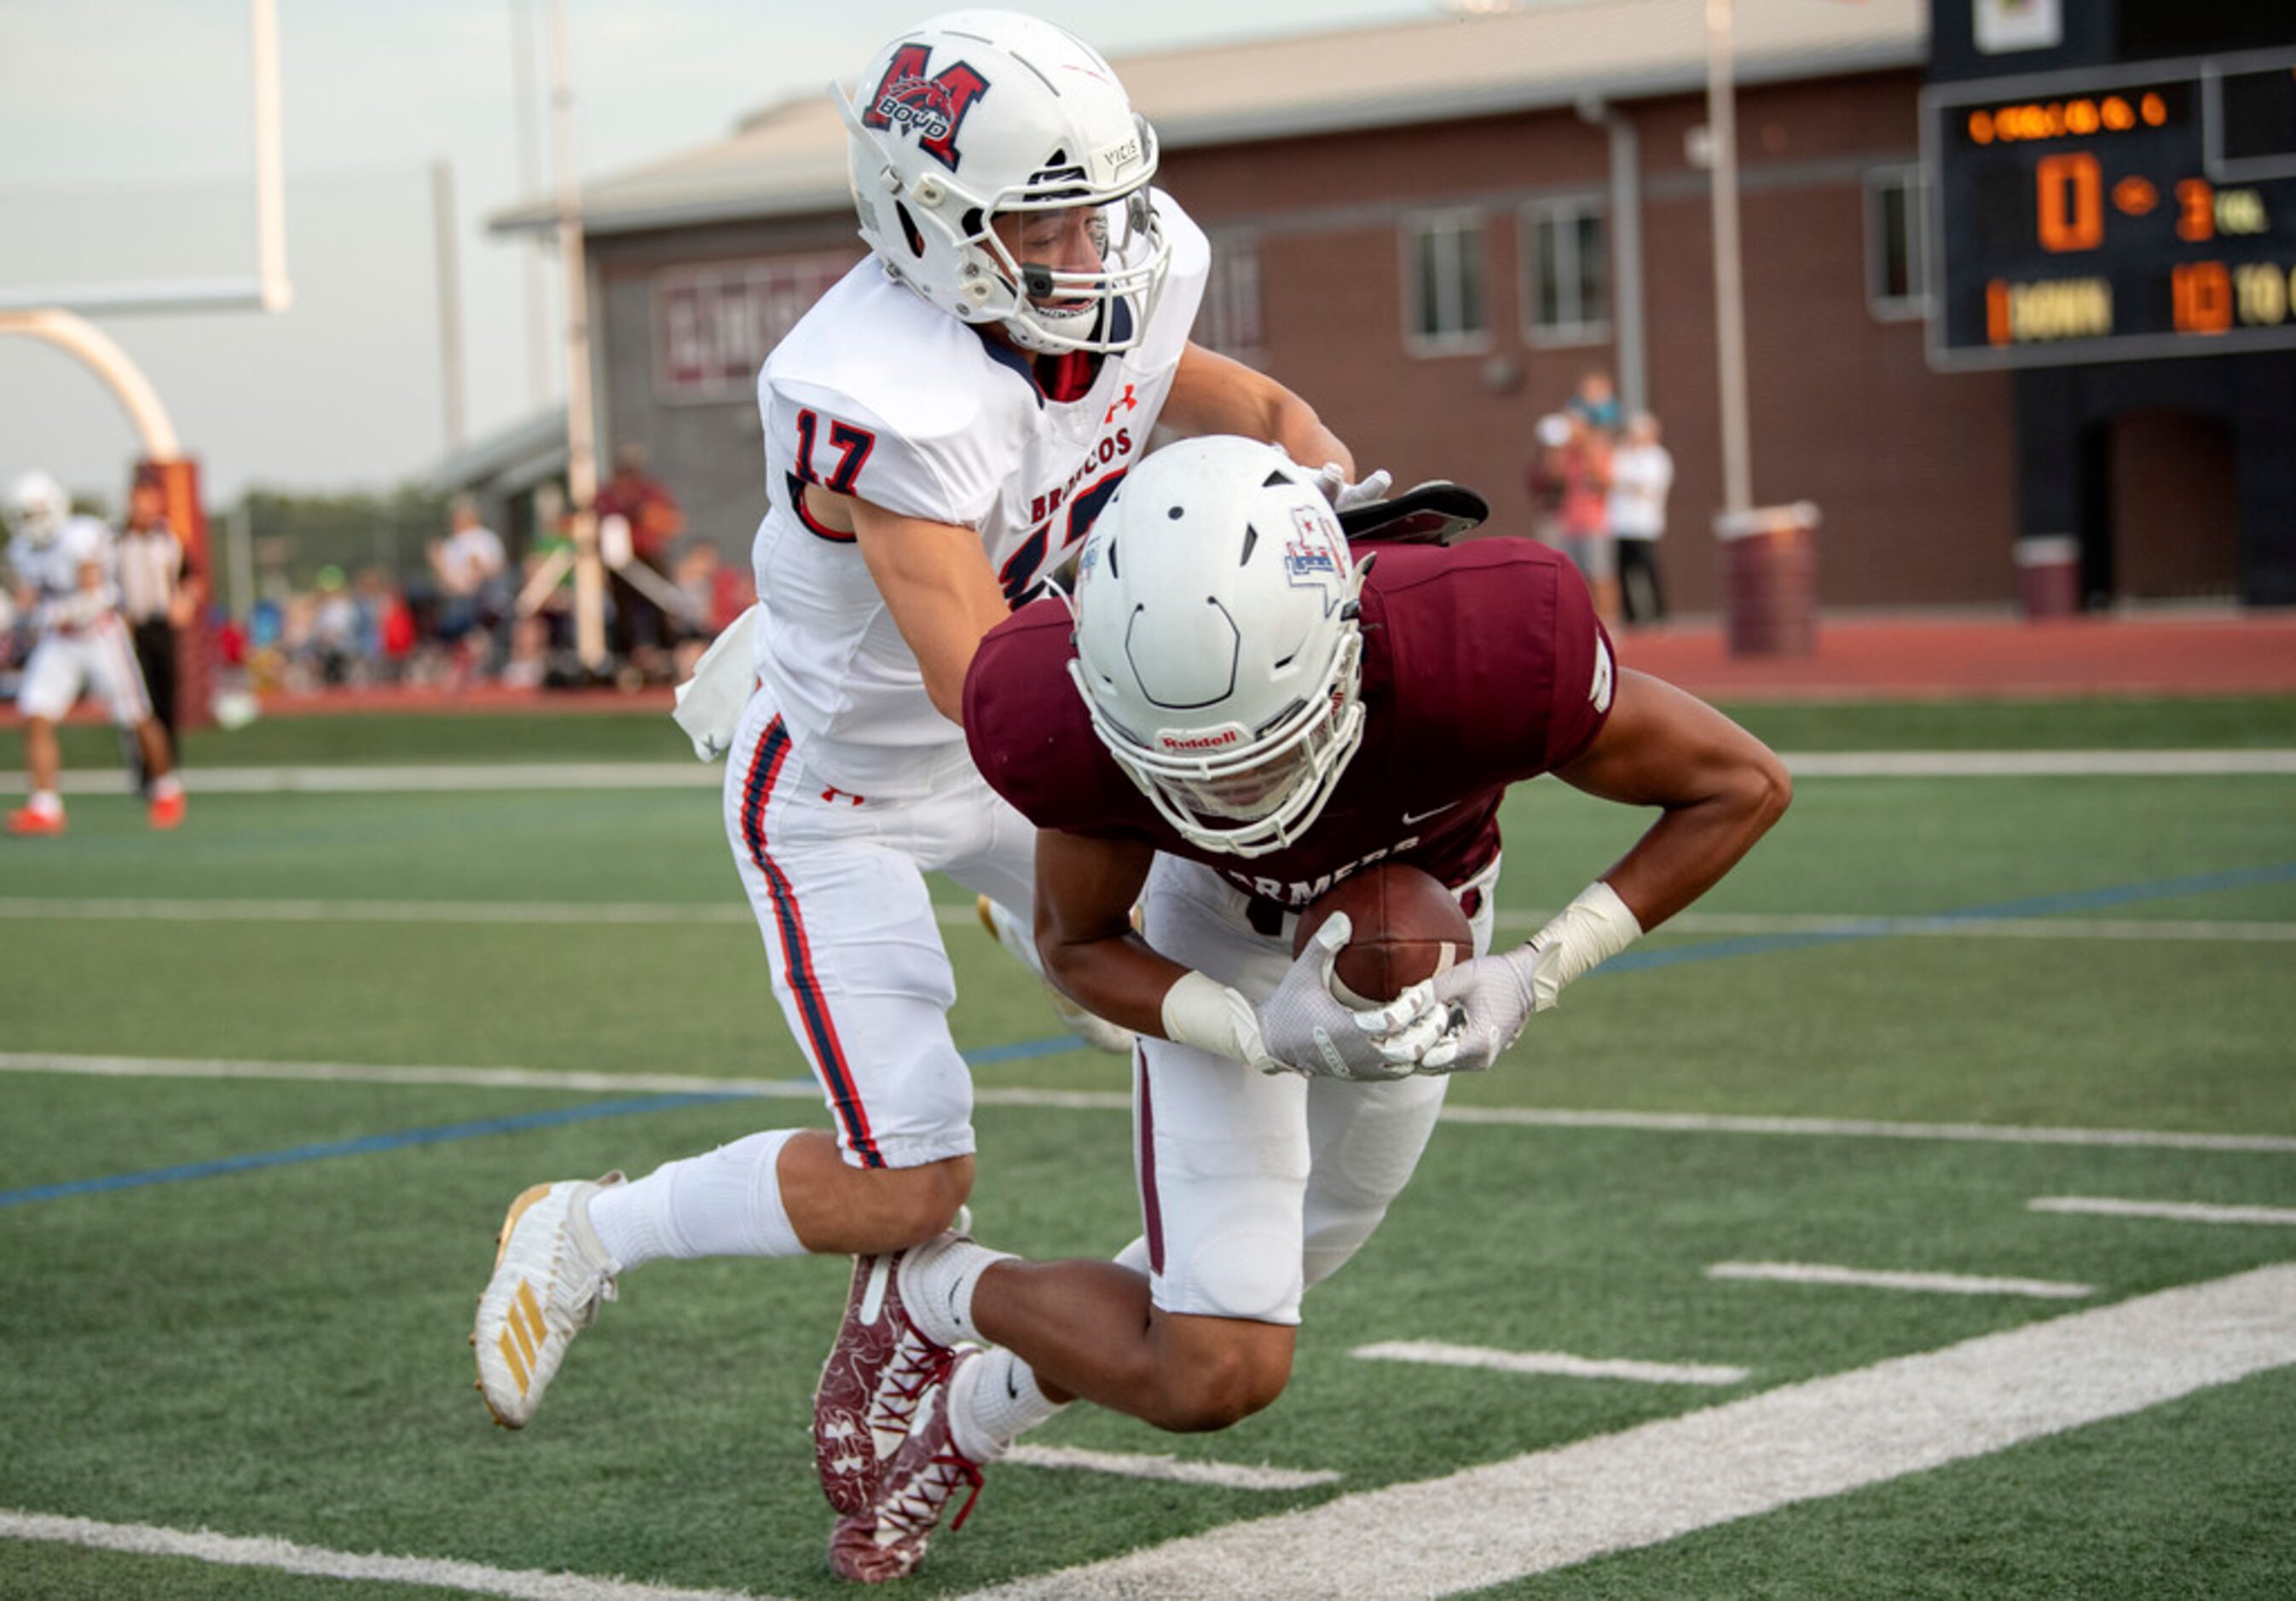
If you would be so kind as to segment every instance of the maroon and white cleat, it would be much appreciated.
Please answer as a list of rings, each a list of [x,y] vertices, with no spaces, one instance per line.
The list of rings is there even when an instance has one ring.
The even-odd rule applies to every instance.
[[[903,1252],[857,1257],[845,1317],[816,1388],[813,1424],[818,1476],[832,1508],[847,1517],[865,1514],[877,1496],[881,1468],[902,1447],[922,1400],[946,1370],[951,1352],[914,1327],[901,1299],[897,1269]]]
[[[943,1377],[926,1392],[901,1447],[882,1467],[876,1497],[865,1512],[839,1517],[832,1531],[829,1563],[836,1576],[856,1583],[883,1583],[912,1573],[922,1561],[934,1531],[960,1487],[970,1491],[949,1527],[961,1529],[980,1492],[982,1464],[968,1457],[954,1444],[948,1401],[960,1375],[986,1354],[980,1347],[965,1346],[946,1356]]]

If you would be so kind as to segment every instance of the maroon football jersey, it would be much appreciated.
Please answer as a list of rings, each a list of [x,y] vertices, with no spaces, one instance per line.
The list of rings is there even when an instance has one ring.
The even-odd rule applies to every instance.
[[[1264,856],[1243,858],[1192,843],[1173,830],[1101,743],[1070,673],[1072,621],[1062,599],[1039,600],[1018,611],[987,635],[964,684],[964,724],[973,759],[992,786],[1036,825],[1087,836],[1133,840],[1213,866],[1240,888],[1285,907],[1304,907],[1342,875],[1378,860],[1406,861],[1457,887],[1489,864],[1499,848],[1496,809],[1506,787],[1568,762],[1587,747],[1608,718],[1615,681],[1611,645],[1577,571],[1554,549],[1529,540],[1494,538],[1454,547],[1382,547],[1363,591],[1365,735],[1332,796],[1303,839]]]

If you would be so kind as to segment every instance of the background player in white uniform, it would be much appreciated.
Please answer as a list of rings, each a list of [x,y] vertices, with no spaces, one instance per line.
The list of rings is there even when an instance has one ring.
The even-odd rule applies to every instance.
[[[755,541],[757,687],[730,750],[725,798],[729,839],[765,937],[775,993],[828,1097],[837,1129],[760,1133],[637,1181],[538,1186],[513,1206],[475,1331],[482,1390],[498,1422],[521,1426],[619,1271],[660,1256],[857,1253],[857,1300],[878,1254],[931,1239],[955,1216],[972,1184],[972,1086],[944,1019],[955,988],[922,874],[935,869],[1010,907],[1029,905],[1034,832],[973,770],[959,724],[964,674],[981,636],[1067,560],[1158,423],[1178,431],[1238,433],[1277,443],[1347,496],[1353,458],[1307,404],[1272,381],[1188,342],[1210,258],[1201,232],[1151,185],[1158,148],[1103,58],[1065,31],[1014,13],[974,12],[934,18],[879,52],[848,111],[855,206],[872,254],[808,313],[766,364],[759,387],[770,505]],[[828,1379],[816,1428],[829,1496],[848,1520],[865,1510],[889,1438],[859,1451]],[[1030,1385],[1013,1405],[1050,1408]]]
[[[45,473],[33,472],[17,481],[9,496],[8,514],[14,534],[8,554],[19,585],[19,603],[29,614],[38,637],[23,670],[17,702],[27,720],[26,748],[32,792],[27,805],[10,813],[6,828],[16,835],[62,833],[66,818],[57,789],[62,759],[54,727],[85,690],[105,701],[117,725],[135,733],[151,784],[148,817],[154,828],[169,829],[179,825],[185,807],[163,730],[155,717],[119,604],[111,530],[96,519],[72,515],[62,485]]]

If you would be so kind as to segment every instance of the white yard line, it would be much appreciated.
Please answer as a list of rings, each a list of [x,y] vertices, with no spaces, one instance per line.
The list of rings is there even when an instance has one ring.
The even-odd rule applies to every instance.
[[[521,902],[91,898],[0,898],[0,918],[24,920],[197,922],[394,923],[468,924],[750,924],[754,915],[743,903],[664,903]],[[968,907],[964,920],[974,919]]]
[[[1877,1121],[1566,1109],[1447,1106],[1440,1119],[1451,1123],[1806,1137],[1871,1137],[1946,1142],[2199,1150],[2296,1154],[2296,1137],[1968,1123],[1910,1123]],[[808,1081],[498,1067],[370,1064],[170,1058],[0,1051],[0,1071],[89,1076],[461,1085],[474,1088],[644,1093],[742,1093],[807,1100],[820,1092]],[[978,1104],[1065,1110],[1129,1111],[1132,1100],[1127,1092],[985,1088],[974,1091]]]
[[[2217,1224],[2296,1226],[2296,1208],[2129,1200],[2093,1197],[2061,1196],[2035,1198],[2028,1203],[2029,1210],[2040,1212],[2096,1215]]]
[[[185,788],[192,794],[305,793],[418,793],[588,790],[717,789],[723,785],[723,767],[698,762],[595,761],[482,764],[345,765],[186,768],[182,774]],[[127,781],[119,772],[68,771],[62,776],[62,789],[68,793],[125,793]]]
[[[1340,1482],[1344,1475],[1337,1472],[1293,1470],[1267,1466],[1183,1461],[1168,1455],[1115,1453],[1079,1449],[1022,1444],[1014,1446],[1000,1462],[1050,1470],[1082,1470],[1151,1480],[1251,1491],[1298,1490]]]
[[[1632,1359],[1585,1358],[1559,1352],[1516,1351],[1423,1341],[1398,1341],[1358,1347],[1350,1353],[1360,1359],[1477,1368],[1523,1375],[1663,1383],[1725,1386],[1740,1383],[1750,1376],[1750,1369],[1727,1366],[1662,1363]]]
[[[1789,1262],[1722,1262],[1710,1265],[1705,1275],[1711,1279],[1784,1283],[1972,1295],[2005,1295],[2050,1299],[2079,1299],[2095,1293],[2094,1286],[2071,1282],[1936,1273],[1864,1269],[1833,1265]]]
[[[1446,1106],[1441,1119],[1451,1122],[1802,1137],[1866,1137],[1967,1143],[2179,1149],[2296,1154],[2296,1137],[2067,1127],[1890,1121],[1870,1120],[1592,1110],[1454,1106]]]
[[[1921,777],[2276,775],[2296,773],[2296,751],[2283,749],[2152,750],[2148,751],[2110,750],[1788,753],[1783,758],[1794,777]]]
[[[2296,1266],[2279,1265],[2046,1321],[1431,1480],[1341,1496],[1314,1507],[1234,1523],[1103,1562],[1023,1580],[975,1596],[972,1601],[1114,1601],[1177,1595],[1250,1594],[1274,1601],[1347,1595],[1434,1597],[1479,1589],[1994,1452],[2296,1363]],[[683,1589],[619,1580],[496,1569],[462,1561],[347,1553],[274,1540],[0,1510],[0,1536],[350,1580],[418,1584],[538,1601],[729,1601],[735,1592]]]
[[[2282,1265],[2043,1322],[1432,1480],[1341,1496],[1313,1507],[1234,1523],[1123,1556],[1004,1585],[975,1601],[1113,1601],[1118,1598],[1249,1594],[1272,1601],[1347,1596],[1433,1597],[1475,1590],[2016,1446],[2296,1362],[2296,1267]]]
[[[1748,934],[1850,933],[1885,936],[2055,940],[2296,942],[2296,921],[1962,917],[1948,915],[1894,916],[1684,913],[1665,924],[1667,932],[1681,934]],[[1496,925],[1507,931],[1544,928],[1553,910],[1500,911]]]
[[[171,1557],[336,1579],[425,1586],[529,1601],[771,1601],[747,1592],[684,1589],[608,1578],[494,1568],[465,1561],[351,1553],[307,1546],[279,1539],[241,1537],[0,1509],[0,1539],[53,1542],[135,1555]]]
[[[534,763],[443,763],[374,766],[308,765],[188,768],[183,776],[193,794],[291,792],[316,793],[456,792],[550,790],[714,789],[721,786],[723,768],[714,763],[611,761]],[[1796,778],[2296,775],[2296,751],[2282,749],[2219,750],[1914,751],[1786,753],[1783,759]],[[70,793],[125,793],[125,775],[109,771],[67,771],[62,787]],[[22,790],[21,774],[0,776],[0,788]]]
[[[380,923],[497,924],[748,924],[754,915],[735,900],[686,903],[254,899],[0,897],[0,919],[42,921]],[[1863,917],[1841,915],[1692,914],[1669,920],[1669,932],[1685,934],[1784,934],[1852,932],[1873,935],[2069,940],[2296,942],[2296,921],[2038,918]],[[1498,913],[1497,926],[1508,931],[1542,928],[1554,912],[1536,908]],[[972,926],[978,919],[970,903],[939,906],[935,916],[944,927]]]

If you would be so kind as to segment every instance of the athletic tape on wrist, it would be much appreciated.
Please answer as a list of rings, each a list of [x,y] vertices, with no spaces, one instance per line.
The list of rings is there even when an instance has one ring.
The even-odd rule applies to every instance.
[[[1562,989],[1603,961],[1621,952],[1644,932],[1638,921],[1605,881],[1596,880],[1529,941],[1538,956],[1531,970],[1536,1011],[1544,1011],[1556,1005]]]

